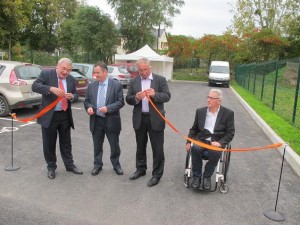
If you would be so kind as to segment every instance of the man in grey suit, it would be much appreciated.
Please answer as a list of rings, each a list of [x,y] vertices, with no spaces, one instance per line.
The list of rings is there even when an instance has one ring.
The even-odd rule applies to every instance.
[[[211,89],[207,98],[207,107],[197,108],[196,113],[193,125],[189,132],[188,137],[211,145],[217,147],[224,148],[228,143],[232,141],[235,133],[234,118],[234,112],[231,110],[220,105],[223,99],[223,95],[221,89]],[[191,151],[192,157],[192,167],[193,175],[192,188],[199,188],[200,186],[202,174],[202,161],[203,153],[206,149],[197,145],[193,145],[191,149],[191,142],[187,140],[186,149],[187,151]],[[211,176],[212,176],[219,159],[221,155],[221,151],[208,150],[209,155],[208,160],[205,166],[205,170],[203,174],[203,190],[211,190]]]
[[[119,137],[121,129],[121,119],[119,110],[125,105],[124,100],[122,84],[119,81],[108,78],[108,69],[106,64],[102,63],[98,63],[94,65],[93,77],[97,80],[89,84],[84,102],[84,106],[90,118],[90,130],[92,134],[94,147],[94,167],[91,173],[94,176],[99,174],[102,169],[103,163],[102,159],[103,151],[103,144],[105,135],[106,135],[110,145],[111,151],[110,160],[117,175],[124,175],[119,160],[120,154]]]
[[[165,115],[164,103],[169,101],[171,97],[166,79],[159,75],[152,73],[150,61],[146,58],[141,58],[136,62],[138,69],[139,75],[132,79],[131,78],[126,99],[127,103],[134,106],[132,119],[133,123],[133,127],[135,131],[137,148],[136,153],[136,171],[130,176],[130,180],[134,180],[146,174],[147,164],[146,151],[149,134],[153,155],[153,163],[152,178],[148,181],[148,186],[151,187],[158,184],[163,174],[165,161],[163,145],[164,143],[164,137],[165,121],[162,119],[149,102],[146,95],[148,95],[162,115]]]
[[[71,107],[71,101],[77,93],[76,92],[76,88],[75,79],[68,74],[72,71],[72,61],[67,58],[63,58],[58,61],[56,69],[47,70],[43,70],[32,86],[32,91],[42,94],[42,102],[39,109],[42,110],[59,97],[64,97],[55,107],[51,109],[44,115],[37,119],[42,128],[43,148],[45,160],[47,162],[48,174],[48,178],[53,179],[55,178],[55,171],[57,167],[56,162],[57,161],[56,154],[56,149],[57,131],[59,134],[59,143],[61,155],[67,171],[77,174],[82,174],[83,172],[77,168],[74,164],[72,153],[71,136],[71,126],[74,130],[74,125]]]

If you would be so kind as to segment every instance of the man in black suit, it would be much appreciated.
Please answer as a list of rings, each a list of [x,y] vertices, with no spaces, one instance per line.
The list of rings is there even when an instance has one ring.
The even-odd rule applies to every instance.
[[[42,94],[42,102],[40,106],[40,110],[43,109],[59,97],[64,97],[55,107],[51,109],[44,115],[37,119],[37,123],[41,124],[42,132],[44,157],[47,163],[48,173],[48,178],[53,179],[55,178],[55,171],[57,167],[56,149],[57,131],[59,135],[59,142],[61,155],[67,171],[77,174],[83,174],[83,172],[77,168],[74,164],[72,153],[71,136],[71,126],[74,130],[74,124],[72,116],[71,101],[77,93],[76,92],[75,79],[69,75],[72,69],[72,61],[67,58],[61,58],[58,62],[56,69],[42,71],[40,75],[32,85],[32,91]]]
[[[124,100],[122,84],[119,81],[108,78],[108,70],[106,64],[102,63],[98,63],[94,65],[93,77],[97,80],[89,84],[84,102],[84,106],[87,112],[90,116],[90,130],[93,136],[94,150],[94,167],[91,173],[93,176],[98,175],[102,168],[103,164],[102,160],[103,150],[103,144],[105,135],[106,135],[110,145],[111,151],[110,159],[116,174],[123,175],[123,171],[120,165],[119,159],[120,155],[119,137],[121,129],[121,119],[119,110],[125,105]]]
[[[235,133],[234,118],[234,112],[231,110],[220,105],[223,99],[223,95],[221,89],[211,89],[207,98],[207,107],[199,108],[196,111],[195,119],[192,127],[189,132],[188,137],[192,138],[213,146],[223,148],[233,139]],[[193,175],[192,188],[199,188],[200,186],[202,174],[202,159],[203,153],[206,149],[197,145],[193,145],[191,149],[191,142],[187,140],[186,148],[187,152],[191,150],[192,156],[192,167]],[[205,170],[203,174],[203,190],[211,190],[211,176],[212,176],[219,159],[221,155],[221,151],[208,150],[209,156],[208,161],[205,166]]]
[[[158,184],[163,174],[165,161],[163,145],[164,143],[164,137],[165,121],[162,119],[149,102],[146,95],[148,95],[162,115],[165,115],[164,103],[169,101],[171,97],[166,79],[163,77],[152,73],[150,61],[146,58],[141,58],[136,62],[138,69],[139,75],[132,79],[131,78],[126,99],[127,103],[134,106],[132,119],[133,123],[133,127],[135,131],[137,148],[136,155],[136,171],[130,176],[130,180],[134,180],[146,174],[147,164],[146,151],[149,134],[153,155],[153,164],[152,177],[148,183],[148,186],[151,187]]]

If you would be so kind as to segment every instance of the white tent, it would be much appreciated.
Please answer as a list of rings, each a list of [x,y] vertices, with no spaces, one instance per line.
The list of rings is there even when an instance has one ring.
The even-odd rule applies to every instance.
[[[134,62],[141,58],[145,57],[149,59],[151,62],[152,68],[152,72],[163,76],[168,80],[172,80],[173,74],[173,58],[164,55],[160,55],[158,54],[154,51],[147,45],[145,45],[145,46],[138,50],[132,53],[126,54],[125,55],[115,54],[115,63],[127,63]]]

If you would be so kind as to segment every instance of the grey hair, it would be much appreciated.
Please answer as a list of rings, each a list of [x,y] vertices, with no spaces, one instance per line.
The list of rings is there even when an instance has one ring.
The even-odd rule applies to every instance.
[[[144,64],[151,65],[151,61],[147,58],[143,57],[143,58],[138,59],[136,63],[137,67],[138,65],[143,63]]]
[[[218,97],[222,102],[223,98],[223,94],[222,90],[218,89],[210,89],[210,92],[216,92],[218,95]]]
[[[72,65],[72,61],[68,58],[61,58],[58,62],[58,64],[66,63],[67,64]]]

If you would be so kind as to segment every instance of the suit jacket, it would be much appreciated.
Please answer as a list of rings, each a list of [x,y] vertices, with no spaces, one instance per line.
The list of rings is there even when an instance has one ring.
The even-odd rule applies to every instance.
[[[56,95],[50,92],[50,86],[59,87],[58,83],[58,79],[56,71],[56,69],[52,69],[50,70],[43,70],[40,75],[34,82],[32,86],[32,91],[42,94],[42,101],[40,106],[40,110],[44,109],[47,106],[58,98]],[[37,122],[43,126],[43,127],[48,128],[52,119],[55,107],[52,108],[52,109],[45,114],[39,118],[38,117]],[[72,94],[76,96],[77,95],[76,91],[76,87],[75,78],[70,75],[66,77],[67,88],[67,92]],[[68,107],[67,111],[69,115],[69,121],[72,128],[74,129],[74,124],[72,114],[71,106],[71,102],[72,101],[68,100]]]
[[[235,133],[234,118],[234,112],[231,110],[222,106],[220,106],[220,108],[216,121],[213,134],[210,134],[209,130],[204,129],[206,117],[207,109],[207,107],[199,108],[196,111],[195,119],[192,128],[191,128],[188,136],[191,138],[199,140],[204,140],[209,137],[211,137],[211,141],[218,141],[222,146],[223,147],[227,144],[232,141],[233,138]],[[191,141],[187,141],[188,144]]]
[[[120,132],[121,128],[121,124],[120,109],[125,105],[124,100],[122,84],[119,81],[108,78],[108,84],[105,104],[108,110],[109,111],[105,114],[106,118],[106,124],[108,132]],[[91,106],[95,112],[97,105],[97,96],[99,85],[99,81],[95,81],[89,84],[85,98],[84,105],[86,111]],[[90,116],[90,131],[93,132],[94,130],[94,126],[96,117],[95,113],[94,115]]]
[[[132,120],[134,129],[138,129],[140,128],[142,113],[142,101],[137,102],[135,98],[136,93],[142,91],[141,82],[141,76],[138,75],[130,80],[128,91],[126,98],[126,102],[130,105],[134,105],[133,112]],[[166,79],[162,76],[154,74],[152,74],[153,78],[151,82],[151,86],[149,86],[155,90],[155,96],[151,98],[153,102],[162,115],[165,115],[164,103],[169,101],[171,97]],[[150,120],[153,131],[154,130],[160,131],[165,129],[165,122],[158,114],[149,102],[149,108]]]

